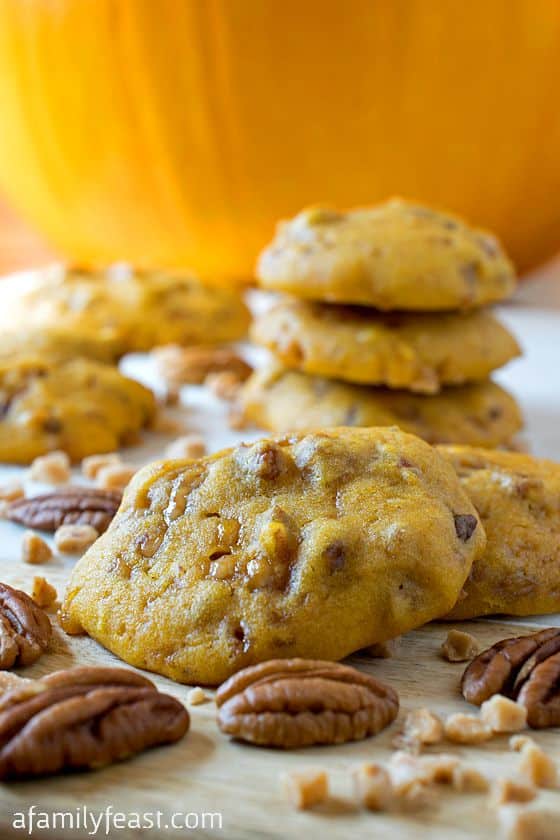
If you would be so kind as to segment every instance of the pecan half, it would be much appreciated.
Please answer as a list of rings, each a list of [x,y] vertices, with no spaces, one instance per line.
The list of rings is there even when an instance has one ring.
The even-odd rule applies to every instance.
[[[0,697],[0,779],[5,780],[57,773],[69,769],[92,769],[125,759],[150,747],[179,740],[188,731],[190,719],[187,711],[179,701],[169,695],[161,694],[150,680],[126,669],[99,667],[79,667],[53,673],[28,685],[8,692]]]
[[[463,673],[461,691],[466,700],[479,705],[495,694],[500,694],[515,700],[527,709],[527,723],[534,728],[560,725],[560,628],[551,628],[525,636],[502,640],[475,658]]]
[[[362,739],[377,733],[390,724],[398,714],[399,702],[397,694],[391,687],[364,673],[340,664],[316,660],[286,659],[268,661],[242,670],[223,683],[216,695],[218,710],[218,725],[223,732],[239,739],[260,745],[289,749],[317,744],[333,744]]]
[[[5,670],[16,666],[27,666],[36,661],[47,648],[52,635],[52,628],[48,615],[24,592],[13,588],[6,584],[0,583],[0,669]]]
[[[119,491],[76,486],[69,489],[17,500],[8,507],[6,515],[11,520],[27,527],[50,532],[56,531],[61,525],[84,524],[91,525],[100,533],[106,530],[117,511],[123,494]]]

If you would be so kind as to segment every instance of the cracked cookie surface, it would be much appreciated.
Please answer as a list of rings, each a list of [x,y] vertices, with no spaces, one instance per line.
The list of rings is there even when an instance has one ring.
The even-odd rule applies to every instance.
[[[159,272],[91,272],[79,269],[57,269],[38,271],[27,283],[14,286],[11,280],[0,288],[0,323],[6,330],[38,328],[51,329],[55,324],[58,329],[94,335],[115,343],[120,353],[149,350],[155,346],[172,343],[185,344],[203,344],[234,340],[245,336],[251,316],[237,290],[205,287],[193,276]]]
[[[408,392],[358,385],[292,371],[284,371],[276,365],[252,374],[240,391],[239,406],[244,421],[272,431],[280,432],[290,429],[308,429],[342,425],[363,426],[397,426],[432,443],[460,443],[488,447],[508,445],[523,425],[520,411],[513,397],[502,388],[490,380],[479,383],[447,388],[435,395],[421,395]]]
[[[304,210],[291,220],[279,223],[274,241],[263,251],[258,262],[257,275],[262,287],[312,300],[360,304],[383,310],[447,310],[468,309],[501,300],[513,292],[516,280],[513,267],[497,240],[489,233],[471,227],[457,217],[399,199],[394,199],[377,206],[343,212],[317,207]]]
[[[0,462],[27,464],[38,456],[54,450],[64,450],[74,462],[88,455],[112,451],[133,441],[142,427],[148,424],[155,413],[155,400],[152,393],[140,383],[121,374],[117,368],[90,360],[80,359],[58,363],[38,357],[22,357],[0,363]]]
[[[465,491],[477,509],[487,534],[487,547],[481,558],[474,563],[460,599],[448,618],[463,619],[489,614],[535,615],[560,611],[560,464],[518,453],[492,452],[464,447],[446,447],[439,450],[454,467]]]
[[[75,566],[62,607],[62,624],[68,632],[86,632],[132,665],[152,670],[186,683],[217,684],[241,668],[271,658],[307,657],[337,660],[364,646],[398,635],[448,611],[455,602],[472,563],[484,548],[485,534],[450,465],[423,441],[395,430],[346,428],[249,443],[197,461],[162,461],[142,469],[130,483],[119,511],[108,530]]]
[[[519,345],[509,331],[489,312],[421,314],[401,313],[380,313],[360,307],[326,304],[286,299],[257,317],[251,331],[253,340],[266,347],[288,368],[351,382],[407,389],[417,392],[436,393],[444,385],[484,380],[494,370],[502,366],[520,353]]]

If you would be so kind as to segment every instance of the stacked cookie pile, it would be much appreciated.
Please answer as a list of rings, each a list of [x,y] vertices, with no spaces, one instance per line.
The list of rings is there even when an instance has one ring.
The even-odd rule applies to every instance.
[[[252,332],[253,340],[273,351],[275,364],[252,375],[241,395],[242,420],[276,431],[340,425],[371,426],[396,425],[433,443],[456,442],[492,447],[509,445],[523,422],[514,398],[489,378],[490,373],[521,353],[516,340],[485,306],[506,298],[515,288],[514,268],[494,236],[469,227],[461,219],[400,200],[393,200],[376,207],[342,213],[319,208],[307,210],[278,227],[276,238],[260,257],[257,273],[261,288],[289,294],[256,319]]]

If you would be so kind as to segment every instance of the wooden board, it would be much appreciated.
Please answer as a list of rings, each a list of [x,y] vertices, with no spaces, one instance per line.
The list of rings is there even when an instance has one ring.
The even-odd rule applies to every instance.
[[[133,760],[91,773],[0,786],[0,837],[22,836],[23,832],[13,828],[14,814],[35,805],[38,811],[75,813],[85,805],[97,816],[108,806],[132,816],[139,812],[163,812],[162,825],[169,824],[172,814],[221,814],[222,829],[198,828],[196,837],[258,838],[314,837],[343,838],[433,838],[449,840],[495,836],[496,816],[487,808],[485,795],[459,795],[441,786],[436,806],[411,815],[375,815],[356,808],[352,800],[351,769],[362,761],[385,761],[392,752],[391,742],[399,723],[372,739],[334,747],[310,748],[287,753],[234,743],[220,733],[215,723],[214,701],[191,709],[192,729],[181,743],[147,752]],[[434,623],[404,637],[397,656],[386,661],[357,654],[350,663],[391,683],[401,695],[401,718],[409,710],[423,705],[442,715],[461,710],[473,711],[458,695],[458,682],[464,666],[443,661],[438,651],[450,625]],[[333,795],[328,804],[313,812],[295,813],[281,794],[280,777],[283,772],[312,766],[328,770]],[[61,668],[87,663],[116,665],[120,662],[91,639],[66,637],[58,628],[54,649],[24,673],[34,677]],[[480,747],[458,747],[448,744],[442,749],[463,757],[490,776],[511,773],[518,757],[508,749],[508,737],[502,736]],[[2,564],[0,579],[29,591],[34,574],[43,574],[62,592],[72,561],[57,559],[43,567],[27,567],[13,560]],[[454,625],[469,628],[485,645],[521,631],[518,624],[481,621]],[[534,736],[560,763],[560,731],[550,730]],[[156,676],[157,686],[186,702],[188,688]],[[84,838],[84,830],[38,832],[37,836]],[[189,834],[161,827],[141,835],[151,837],[171,837]],[[546,792],[541,795],[543,803],[555,804],[560,817],[560,793]],[[126,838],[139,836],[133,828],[114,832],[111,836]]]

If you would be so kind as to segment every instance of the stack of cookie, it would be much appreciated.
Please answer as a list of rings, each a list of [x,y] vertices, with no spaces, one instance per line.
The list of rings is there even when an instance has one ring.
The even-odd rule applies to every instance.
[[[485,306],[506,298],[515,288],[514,268],[493,235],[471,228],[457,218],[397,199],[373,208],[342,213],[319,208],[303,211],[291,221],[280,225],[274,242],[261,254],[257,272],[261,288],[289,294],[256,319],[252,332],[253,340],[273,351],[275,364],[254,374],[243,389],[240,404],[243,420],[274,431],[341,425],[371,426],[396,425],[433,443],[457,442],[488,447],[509,446],[523,422],[514,398],[489,378],[490,373],[521,353],[518,343]]]

